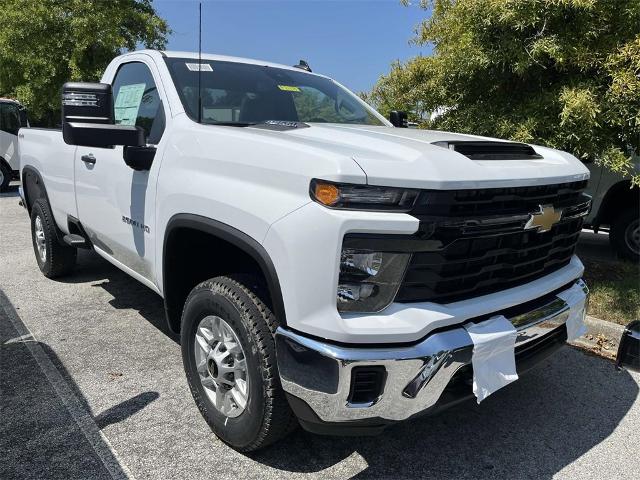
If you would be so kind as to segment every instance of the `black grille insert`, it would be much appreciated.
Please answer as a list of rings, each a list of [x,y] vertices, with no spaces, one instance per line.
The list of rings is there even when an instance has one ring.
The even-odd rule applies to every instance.
[[[451,191],[422,191],[418,203],[410,213],[420,219],[420,231],[413,237],[415,242],[431,246],[415,250],[395,300],[401,302],[432,301],[442,303],[458,301],[507,289],[535,280],[567,265],[574,253],[583,222],[583,215],[589,212],[590,198],[583,193],[587,181],[580,181],[551,185]],[[541,205],[550,205],[563,210],[563,218],[548,231],[525,230],[524,226],[530,214],[539,211]]]

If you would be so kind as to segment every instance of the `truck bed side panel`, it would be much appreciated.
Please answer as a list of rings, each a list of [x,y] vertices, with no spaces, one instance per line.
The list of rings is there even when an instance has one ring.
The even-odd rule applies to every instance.
[[[32,128],[24,128],[19,131],[23,137],[19,138],[20,166],[21,170],[28,166],[32,167],[39,172],[43,179],[54,217],[61,230],[68,234],[67,215],[77,216],[74,186],[74,173],[73,166],[76,147],[65,144],[60,130]]]

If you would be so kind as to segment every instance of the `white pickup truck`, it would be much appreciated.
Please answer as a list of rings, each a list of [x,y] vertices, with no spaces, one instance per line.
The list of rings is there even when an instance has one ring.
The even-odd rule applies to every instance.
[[[436,411],[475,395],[480,401],[578,334],[589,292],[581,279],[584,267],[573,252],[591,201],[584,191],[589,176],[586,168],[570,154],[548,148],[443,132],[408,129],[402,112],[393,112],[391,123],[334,80],[311,72],[306,64],[290,67],[261,61],[179,52],[137,51],[114,58],[99,84],[68,83],[62,91],[62,132],[32,128],[20,130],[22,201],[30,213],[36,261],[47,278],[70,273],[79,247],[91,249],[163,297],[169,328],[180,335],[186,376],[199,410],[219,437],[240,451],[254,450],[281,438],[298,423],[313,433],[374,434],[393,422]]]
[[[19,129],[28,125],[26,110],[20,103],[15,100],[6,98],[0,98],[0,192],[5,192],[8,188],[11,180],[18,177],[19,164],[18,145],[17,137]]]

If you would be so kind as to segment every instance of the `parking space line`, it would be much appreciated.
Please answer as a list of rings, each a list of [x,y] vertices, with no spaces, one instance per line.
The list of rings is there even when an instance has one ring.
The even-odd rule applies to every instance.
[[[107,438],[98,427],[89,411],[83,407],[81,400],[74,393],[71,387],[61,374],[16,312],[5,294],[0,289],[0,309],[9,320],[17,332],[19,336],[8,341],[11,342],[22,342],[29,350],[42,372],[93,449],[113,479],[126,479],[135,480],[134,476],[124,464]]]

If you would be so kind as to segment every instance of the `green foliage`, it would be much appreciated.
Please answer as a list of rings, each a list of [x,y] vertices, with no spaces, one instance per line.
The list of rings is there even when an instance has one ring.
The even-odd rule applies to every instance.
[[[32,123],[50,126],[58,123],[60,104],[60,89],[64,82],[72,80],[81,81],[98,81],[104,69],[113,57],[125,50],[134,50],[140,43],[150,48],[164,48],[169,29],[165,21],[156,15],[150,0],[0,0],[0,9],[2,16],[0,23],[0,95],[17,98],[28,107]]]
[[[542,144],[569,151],[583,160],[595,160],[620,173],[631,176],[636,184],[640,183],[640,175],[633,169],[631,159],[640,153],[640,0],[421,0],[421,7],[431,10],[431,16],[419,26],[415,43],[433,45],[433,56],[417,57],[403,64],[395,62],[387,75],[382,76],[368,97],[384,114],[393,109],[404,109],[411,112],[412,119],[426,127],[508,138],[519,141]],[[435,110],[441,114],[432,119],[427,115]]]

